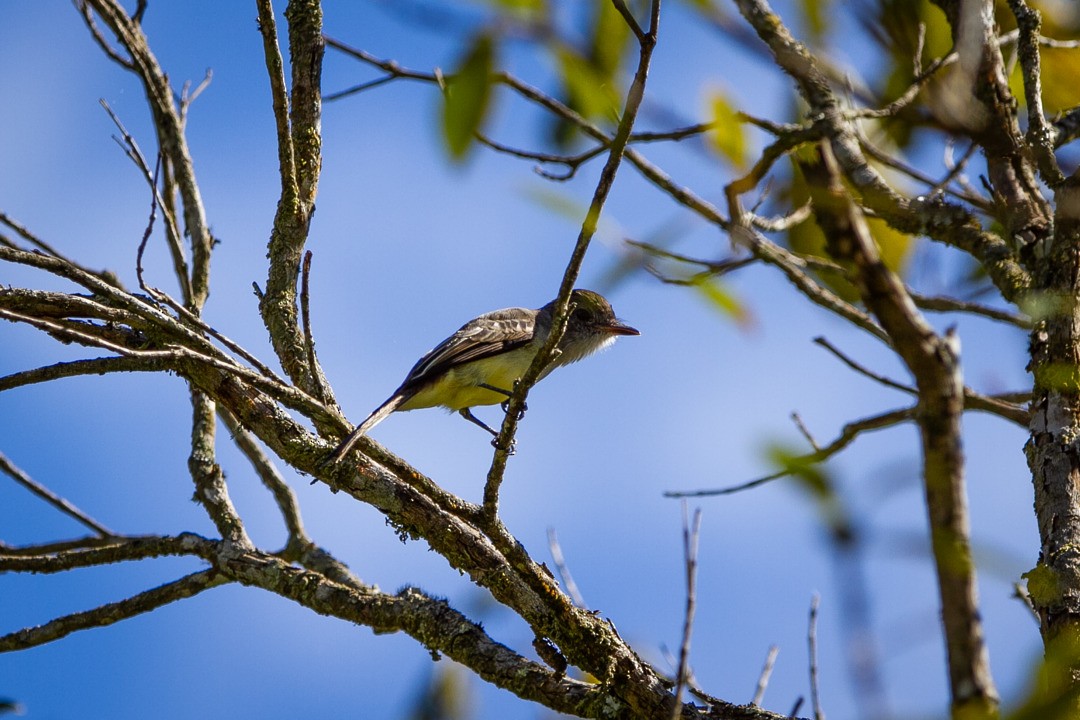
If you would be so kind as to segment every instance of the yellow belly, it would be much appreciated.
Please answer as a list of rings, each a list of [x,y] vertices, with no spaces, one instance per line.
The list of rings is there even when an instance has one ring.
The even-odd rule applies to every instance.
[[[452,369],[436,381],[424,387],[397,409],[408,410],[440,406],[456,411],[469,407],[500,404],[508,399],[508,395],[479,386],[485,384],[512,392],[516,381],[525,373],[535,354],[535,349],[528,345],[513,351],[467,363]]]

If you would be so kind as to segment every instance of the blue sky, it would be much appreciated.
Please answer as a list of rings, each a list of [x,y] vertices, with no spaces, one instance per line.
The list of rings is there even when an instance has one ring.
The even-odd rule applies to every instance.
[[[548,560],[546,529],[554,527],[583,595],[646,657],[667,671],[661,647],[678,647],[683,602],[679,504],[662,491],[729,485],[770,472],[764,449],[773,441],[801,442],[788,414],[797,410],[819,439],[830,439],[846,421],[905,404],[906,398],[854,375],[810,341],[821,334],[880,372],[907,379],[885,350],[807,303],[774,271],[754,267],[731,278],[730,288],[755,314],[753,327],[740,327],[689,292],[640,275],[609,287],[621,235],[646,238],[674,222],[684,229],[677,249],[711,257],[728,253],[728,239],[690,217],[624,166],[578,284],[607,293],[620,317],[643,331],[595,358],[560,371],[533,390],[502,494],[504,521],[538,560]],[[448,164],[439,142],[436,92],[419,83],[396,83],[324,108],[324,169],[311,237],[313,321],[321,360],[345,410],[357,422],[390,393],[419,355],[471,316],[506,305],[540,306],[553,297],[578,229],[575,220],[551,212],[536,196],[553,192],[584,208],[600,165],[561,185],[544,182],[527,163],[479,150],[462,167]],[[50,645],[0,657],[0,695],[19,699],[32,719],[232,717],[402,717],[431,668],[428,652],[406,636],[379,636],[255,590],[228,586],[113,626],[82,632]],[[0,208],[82,263],[116,270],[129,286],[149,204],[144,182],[114,141],[115,129],[97,101],[104,97],[149,153],[153,139],[137,81],[103,57],[69,3],[8,2],[0,10],[0,97],[0,199]],[[699,595],[692,659],[699,683],[713,695],[748,702],[769,645],[781,646],[765,705],[783,713],[807,690],[805,639],[809,598],[820,592],[821,690],[830,718],[856,718],[858,706],[845,663],[844,586],[813,505],[795,486],[782,481],[741,495],[703,500]],[[176,86],[213,68],[213,82],[192,108],[187,126],[197,174],[218,246],[206,315],[216,327],[266,360],[272,359],[250,284],[265,281],[265,247],[277,198],[276,149],[253,3],[151,3],[145,25],[152,47]],[[178,378],[137,375],[72,379],[0,393],[0,452],[118,532],[212,532],[186,476],[188,395]],[[916,431],[903,428],[866,436],[830,467],[867,535],[863,560],[891,707],[902,717],[942,717],[946,706],[945,673],[917,470]],[[1020,697],[1039,647],[1037,628],[1010,587],[1034,562],[1038,544],[1021,430],[976,414],[965,420],[973,526],[992,667],[1006,701]],[[313,538],[346,561],[360,577],[389,591],[413,583],[482,618],[494,638],[529,653],[530,633],[421,543],[402,544],[374,510],[291,476]],[[753,114],[782,118],[788,81],[768,65],[724,43],[683,6],[669,2],[640,128],[664,129],[661,110],[692,121],[705,118],[709,90],[720,87]],[[191,560],[161,560],[52,576],[0,576],[0,633],[122,598],[198,568]],[[394,415],[373,432],[377,439],[457,494],[478,501],[492,452],[481,432],[451,416],[429,411]],[[451,66],[461,47],[455,34],[411,26],[389,3],[326,2],[326,33],[417,70]],[[1025,337],[1018,331],[968,317],[958,319],[968,384],[987,391],[1024,388]],[[17,545],[77,535],[81,529],[0,477],[0,540]],[[221,430],[220,454],[234,498],[257,543],[278,548],[285,536],[271,500]],[[644,150],[680,181],[718,202],[732,172],[695,142]],[[0,325],[0,374],[97,353],[58,344],[22,326]],[[526,146],[543,126],[536,114],[504,95],[496,105],[495,137]],[[545,711],[474,682],[475,717],[537,718]],[[523,46],[510,46],[502,59],[513,71],[539,85],[550,81],[550,66]],[[323,89],[336,91],[373,76],[351,60],[329,53]],[[60,281],[16,267],[0,266],[0,284],[65,288]],[[169,287],[167,256],[159,243],[147,253],[149,281]],[[931,290],[949,255],[921,255],[917,280]]]

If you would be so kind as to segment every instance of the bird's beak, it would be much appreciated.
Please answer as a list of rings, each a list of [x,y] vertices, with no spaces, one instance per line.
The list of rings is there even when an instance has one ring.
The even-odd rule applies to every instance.
[[[635,328],[623,323],[618,320],[614,320],[605,326],[605,329],[610,333],[614,335],[636,336],[641,334],[640,331]]]

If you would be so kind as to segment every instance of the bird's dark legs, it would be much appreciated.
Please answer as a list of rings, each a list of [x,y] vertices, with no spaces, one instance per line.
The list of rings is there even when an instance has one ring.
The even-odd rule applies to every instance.
[[[463,418],[485,430],[493,436],[491,443],[493,447],[498,447],[498,441],[499,433],[490,427],[472,414],[469,408],[464,408],[458,412]],[[512,440],[507,453],[512,455],[516,452],[514,446],[516,441]]]
[[[461,416],[470,422],[482,428],[494,437],[498,438],[498,432],[494,430],[482,421],[472,414],[469,408],[464,408],[458,412]]]

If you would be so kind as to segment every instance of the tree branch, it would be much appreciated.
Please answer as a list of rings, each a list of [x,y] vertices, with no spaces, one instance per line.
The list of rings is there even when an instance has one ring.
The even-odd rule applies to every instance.
[[[209,293],[210,258],[213,244],[194,170],[194,166],[184,133],[184,123],[176,107],[173,93],[166,76],[148,45],[140,24],[131,17],[116,0],[79,0],[79,6],[88,18],[87,6],[91,7],[103,20],[130,55],[132,69],[142,82],[153,118],[161,152],[167,159],[182,200],[186,236],[190,238],[192,249],[192,262],[190,282],[192,290],[191,309],[196,312],[200,311]]]
[[[95,627],[104,627],[134,616],[152,611],[164,605],[190,597],[227,582],[215,569],[197,572],[151,590],[143,592],[121,601],[104,605],[89,611],[75,613],[52,620],[42,625],[17,631],[0,637],[0,652],[20,650],[45,644],[67,636],[75,632]]]
[[[273,9],[270,0],[258,0],[259,28],[263,36],[264,52],[271,90],[277,133],[281,193],[268,243],[269,267],[265,292],[260,298],[260,310],[276,354],[289,378],[309,395],[331,397],[320,367],[309,365],[309,353],[298,321],[297,288],[302,255],[315,205],[321,161],[321,109],[320,80],[324,46],[321,32],[322,14],[319,3],[313,0],[291,0],[285,12],[289,25],[289,54],[292,72],[292,103],[285,89],[284,64],[279,48]]]
[[[620,165],[642,101],[653,51],[657,42],[660,0],[652,0],[649,32],[639,35],[639,51],[637,67],[626,98],[618,127],[609,147],[607,160],[602,170],[588,210],[566,268],[555,302],[551,329],[528,369],[516,384],[513,395],[509,399],[504,419],[496,441],[496,448],[485,485],[483,508],[487,517],[493,524],[497,516],[499,490],[519,419],[524,409],[528,392],[554,357],[557,346],[565,330],[570,311],[569,300],[604,206]]]
[[[7,458],[4,454],[0,452],[0,471],[6,474],[18,483],[63,513],[76,520],[102,537],[114,537],[115,533],[76,507],[71,503],[35,481]]]
[[[997,715],[998,695],[991,676],[978,608],[975,569],[971,555],[964,466],[960,427],[964,404],[958,340],[951,331],[940,338],[918,313],[898,278],[882,262],[861,213],[845,192],[829,143],[819,145],[819,161],[800,163],[809,184],[817,218],[826,236],[829,254],[854,266],[860,295],[892,339],[892,345],[914,377],[919,397],[917,417],[923,448],[923,474],[946,641],[954,716],[970,713],[973,718]]]

